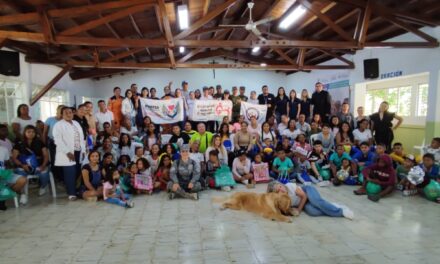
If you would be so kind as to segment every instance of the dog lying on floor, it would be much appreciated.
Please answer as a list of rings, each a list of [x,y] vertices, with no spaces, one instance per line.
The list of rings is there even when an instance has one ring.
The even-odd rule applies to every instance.
[[[259,215],[265,218],[278,221],[287,222],[291,223],[292,221],[290,217],[287,217],[293,215],[291,208],[291,199],[287,194],[283,193],[265,193],[237,192],[228,197],[220,198],[213,198],[213,202],[222,203],[220,210],[230,209],[237,210],[242,210],[254,213]]]

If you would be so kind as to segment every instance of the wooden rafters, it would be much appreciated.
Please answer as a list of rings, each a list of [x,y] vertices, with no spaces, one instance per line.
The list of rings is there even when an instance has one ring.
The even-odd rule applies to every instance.
[[[354,63],[343,57],[333,52],[328,50],[319,49],[317,49],[323,53],[333,57],[347,64],[347,65],[352,66],[354,67]]]
[[[308,19],[297,28],[297,30],[301,30],[303,29],[310,24],[315,21],[315,20],[319,18],[315,15],[314,15]],[[334,2],[329,2],[319,11],[323,14],[324,14],[334,7],[334,6],[338,4]]]
[[[359,30],[358,39],[359,46],[362,48],[364,47],[366,40],[369,23],[372,11],[372,7],[371,0],[368,0],[365,9],[363,13],[363,16],[362,23]]]
[[[45,37],[46,42],[49,43],[54,43],[54,35],[52,31],[52,26],[50,21],[47,15],[47,12],[44,7],[40,6],[36,9],[38,10],[39,23]]]
[[[6,42],[7,44],[7,39],[5,38],[0,38],[0,50],[4,45],[5,47]]]
[[[412,26],[398,19],[388,15],[384,15],[384,18],[392,23],[397,26],[420,37],[421,38],[426,40],[426,41],[434,43],[437,42],[437,39]]]
[[[65,30],[59,33],[59,35],[64,36],[75,35],[81,32],[89,30],[118,19],[120,19],[126,17],[130,14],[143,11],[149,8],[151,6],[147,5],[137,5],[125,9],[100,18],[95,20],[90,21],[80,25]]]
[[[66,64],[62,69],[50,82],[46,85],[30,100],[30,104],[31,106],[33,105],[42,97],[68,72],[72,67],[72,65]]]
[[[103,61],[107,62],[110,62],[117,61],[124,58],[131,56],[134,54],[145,50],[145,48],[138,48],[134,49],[130,49],[124,52],[118,54]]]
[[[131,14],[129,15],[130,21],[132,25],[139,37],[140,38],[144,38],[144,36],[135,20],[133,16]],[[150,57],[150,60],[153,60],[153,57],[151,52],[149,48],[145,48],[147,52]]]
[[[165,4],[164,0],[158,0],[158,6],[161,14],[162,20],[161,22],[165,31],[165,36],[167,40],[168,46],[168,55],[170,59],[171,67],[174,68],[176,63],[173,50],[174,46],[174,42],[173,35],[171,29],[170,24],[166,10]]]
[[[295,61],[286,54],[281,50],[281,49],[277,48],[272,49],[277,53],[285,60],[291,64],[296,66],[298,64]]]
[[[352,40],[352,37],[343,29],[338,25],[332,21],[332,19],[323,13],[318,9],[312,5],[306,0],[298,0],[301,4],[303,6],[326,24],[338,34],[343,39],[350,41]]]
[[[200,28],[223,12],[226,9],[235,3],[238,0],[228,0],[222,4],[218,5],[215,9],[211,10],[208,14],[197,21],[193,24],[187,29],[175,36],[175,39],[178,40],[182,39],[188,36],[198,29]]]
[[[297,63],[300,70],[302,70],[304,66],[304,62],[306,54],[306,49],[304,48],[300,48],[297,59]]]

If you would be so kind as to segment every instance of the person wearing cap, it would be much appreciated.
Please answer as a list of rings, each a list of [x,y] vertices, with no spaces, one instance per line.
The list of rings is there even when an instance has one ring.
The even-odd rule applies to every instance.
[[[183,144],[180,150],[181,157],[173,163],[170,172],[170,181],[168,182],[167,189],[169,193],[169,199],[173,199],[177,195],[183,198],[186,198],[194,200],[198,200],[198,192],[201,191],[201,185],[199,181],[200,177],[201,171],[200,165],[189,157],[190,146],[187,144]]]
[[[221,85],[217,85],[216,88],[216,93],[213,95],[214,99],[221,100],[222,100],[223,96],[222,88]]]
[[[298,217],[303,210],[310,216],[315,216],[344,217],[351,220],[354,218],[354,213],[346,206],[334,203],[327,201],[323,198],[315,187],[310,185],[304,186],[300,186],[295,183],[291,183],[283,184],[277,181],[273,181],[268,184],[267,191],[269,193],[273,192],[278,193],[284,193],[288,194],[291,200],[293,209],[291,212]]]
[[[230,94],[229,90],[225,90],[222,97],[222,100],[231,100],[230,95]]]
[[[232,172],[234,179],[237,183],[241,183],[247,186],[248,187],[253,187],[254,183],[253,176],[251,172],[251,161],[247,156],[247,152],[244,150],[239,150],[237,154],[237,156],[234,160],[232,166]]]
[[[237,120],[239,115],[240,115],[240,106],[241,108],[240,100],[241,100],[238,93],[238,88],[235,86],[233,86],[232,89],[232,95],[231,93],[230,99],[231,99],[233,104],[232,113],[232,120]]]
[[[208,147],[212,140],[213,136],[212,132],[206,131],[206,127],[204,123],[199,123],[197,126],[197,132],[192,135],[189,143],[191,144],[196,141],[199,141],[200,143],[199,152],[204,153]]]

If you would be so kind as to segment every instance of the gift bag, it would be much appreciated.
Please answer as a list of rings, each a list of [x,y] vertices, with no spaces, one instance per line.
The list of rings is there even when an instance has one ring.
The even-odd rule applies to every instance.
[[[150,175],[146,174],[137,174],[135,175],[134,188],[140,190],[145,190],[149,191],[153,189],[152,177]]]
[[[8,186],[7,187],[7,183],[11,178],[13,176],[12,171],[8,170],[0,170],[0,201],[3,201],[11,199],[15,197],[16,197],[16,193]]]
[[[253,173],[255,181],[258,183],[265,183],[270,181],[269,170],[269,168],[268,163],[262,163],[258,164],[252,164]]]
[[[233,177],[232,172],[228,166],[222,166],[216,170],[214,175],[215,181],[215,186],[217,187],[230,186],[234,186],[236,183]]]

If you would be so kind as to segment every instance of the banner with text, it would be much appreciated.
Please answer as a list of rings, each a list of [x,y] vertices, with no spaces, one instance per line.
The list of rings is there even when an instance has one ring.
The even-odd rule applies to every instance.
[[[263,123],[266,121],[267,109],[267,105],[259,105],[245,102],[241,101],[241,106],[240,115],[244,116],[246,121],[250,122],[251,117],[255,116],[259,124]]]
[[[222,121],[223,117],[228,116],[231,120],[232,108],[232,101],[228,100],[197,100],[194,102],[194,106],[192,115],[193,121],[199,121],[203,122],[208,121]]]
[[[152,122],[156,124],[170,124],[185,120],[184,119],[184,114],[183,103],[182,99],[158,100],[154,100],[150,99],[140,98],[140,101],[142,109],[143,116],[149,116]]]

